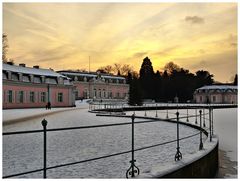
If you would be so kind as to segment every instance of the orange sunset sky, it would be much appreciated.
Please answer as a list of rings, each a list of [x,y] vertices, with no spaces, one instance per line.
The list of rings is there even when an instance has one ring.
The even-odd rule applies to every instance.
[[[126,64],[130,64],[137,71],[139,71],[143,59],[147,56],[152,60],[154,71],[161,70],[167,62],[172,61],[180,66],[190,70],[191,73],[201,69],[207,70],[214,75],[215,80],[223,82],[231,82],[234,76],[237,72],[237,3],[3,3],[3,33],[6,33],[8,37],[9,48],[7,57],[13,59],[16,64],[24,63],[28,66],[39,65],[43,68],[47,68],[51,67],[55,70],[68,69],[84,69],[88,70],[88,57],[91,56],[91,70],[93,71],[102,66],[111,65],[115,63]]]

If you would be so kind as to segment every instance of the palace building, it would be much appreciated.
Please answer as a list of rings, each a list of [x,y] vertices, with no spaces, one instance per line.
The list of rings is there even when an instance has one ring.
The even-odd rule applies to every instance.
[[[83,99],[88,98],[96,100],[111,100],[116,99],[118,100],[123,99],[127,99],[128,97],[129,86],[126,82],[126,80],[124,77],[111,75],[109,74],[105,74],[98,72],[91,72],[67,71],[58,71],[58,73],[59,73],[70,78],[73,82],[73,83],[76,88],[75,95],[76,99]]]
[[[208,86],[204,86],[195,90],[194,95],[194,101],[197,103],[213,103],[230,104],[237,104],[237,98],[238,90],[237,86],[231,85],[210,85]]]
[[[30,67],[26,67],[25,64],[13,65],[9,63],[2,63],[2,73],[3,85],[2,89],[3,103],[3,109],[14,108],[26,108],[45,107],[49,101],[51,103],[51,107],[62,107],[75,106],[75,102],[74,87],[69,78],[65,76],[55,72],[50,69],[43,69],[38,66]]]

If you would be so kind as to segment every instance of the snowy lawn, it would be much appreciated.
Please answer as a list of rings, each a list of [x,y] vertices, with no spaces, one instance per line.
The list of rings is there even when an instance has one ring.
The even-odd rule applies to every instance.
[[[131,150],[131,125],[124,126],[88,129],[80,130],[72,130],[57,132],[48,132],[47,142],[48,146],[47,156],[48,160],[47,165],[52,166],[65,163],[73,162],[106,155]],[[16,173],[42,168],[43,163],[42,160],[43,153],[42,146],[42,133],[34,133],[34,134],[3,136],[3,176]],[[47,172],[48,178],[125,178],[125,174],[130,165],[131,153],[90,162],[49,170]],[[103,124],[122,122],[129,122],[132,120],[128,118],[96,117],[94,113],[87,113],[87,109],[79,109],[46,116],[48,123],[48,128],[53,128],[77,126]],[[175,139],[176,139],[176,124],[163,122],[155,122],[157,123],[139,124],[135,125],[135,149]],[[136,164],[140,169],[141,172],[148,172],[155,165],[174,160],[174,156],[176,152],[176,143],[173,143],[140,151],[135,153]],[[34,120],[3,126],[3,132],[21,130],[42,129],[41,120],[37,119],[32,119]],[[188,153],[194,153],[198,150],[199,144],[199,135],[192,138],[180,141],[180,150],[184,156]],[[199,131],[186,126],[180,125],[180,137],[191,135]],[[18,178],[42,178],[42,172],[20,176]],[[137,119],[134,121],[140,121],[144,119]]]
[[[112,127],[54,132],[48,132],[48,166],[54,166],[59,164],[73,162],[106,155],[131,150],[131,125]],[[3,176],[16,173],[42,168],[42,143],[42,133],[35,133],[35,134],[3,136]],[[131,153],[122,155],[85,163],[49,170],[47,172],[48,178],[125,178],[125,174],[130,165]],[[88,105],[85,103],[78,103],[77,105],[87,109],[75,109],[42,117],[47,119],[48,123],[48,128],[54,128],[103,124],[123,122],[130,122],[130,118],[97,117],[93,114],[87,112]],[[233,109],[224,109],[214,110],[214,133],[219,136],[220,149],[225,150],[232,161],[237,161],[237,108]],[[138,148],[164,142],[169,140],[176,139],[176,125],[172,123],[160,122],[155,123],[141,124],[135,125],[135,148]],[[149,172],[153,166],[173,161],[176,150],[176,143],[165,145],[145,150],[139,151],[135,153],[136,164],[140,169],[140,173]],[[38,129],[42,129],[40,118],[29,121],[3,126],[3,132]],[[180,141],[180,150],[184,156],[188,153],[192,154],[197,152],[199,145],[199,135],[189,139]],[[198,132],[197,130],[181,125],[180,126],[180,137],[187,136]],[[42,178],[42,172],[20,176],[18,178]],[[157,115],[161,118],[166,118],[166,110],[158,110]],[[169,110],[169,118],[175,118],[177,110]],[[156,110],[146,112],[148,116],[156,117]],[[179,110],[180,116],[186,116],[187,110]],[[135,114],[139,116],[144,116],[145,111],[136,111]],[[189,118],[190,123],[195,124],[196,118]],[[195,110],[189,110],[189,115],[195,115]],[[208,115],[206,115],[205,123],[208,128]],[[13,110],[9,115],[13,114],[17,110]],[[186,122],[186,118],[179,120]],[[137,119],[134,121],[140,121],[144,119]],[[134,112],[126,112],[130,115]],[[208,109],[204,111],[208,114]],[[25,111],[26,114],[31,111]],[[199,125],[199,116],[197,121]]]

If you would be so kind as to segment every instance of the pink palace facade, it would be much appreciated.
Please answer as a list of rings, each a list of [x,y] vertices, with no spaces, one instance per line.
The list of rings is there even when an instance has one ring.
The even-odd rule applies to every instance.
[[[208,103],[233,104],[237,104],[237,98],[238,90],[237,86],[231,85],[212,85],[208,86],[204,86],[200,88],[197,89],[194,93],[194,99],[196,103]]]
[[[3,83],[2,92],[3,100],[2,98],[3,105],[3,109],[16,108],[28,108],[45,107],[48,101],[51,103],[51,107],[65,107],[74,106],[75,104],[74,86],[70,81],[68,77],[55,72],[50,69],[43,69],[38,66],[34,66],[33,68],[27,67],[23,63],[18,66],[4,63],[2,65],[2,75]]]
[[[126,80],[124,77],[111,75],[109,74],[104,74],[97,72],[98,73],[94,72],[88,73],[89,72],[68,71],[59,71],[57,72],[68,77],[72,80],[75,87],[76,87],[75,94],[76,99],[83,99],[88,98],[96,100],[110,100],[114,99],[118,100],[121,99],[125,99],[126,100],[128,98],[129,86],[130,85],[126,84]]]

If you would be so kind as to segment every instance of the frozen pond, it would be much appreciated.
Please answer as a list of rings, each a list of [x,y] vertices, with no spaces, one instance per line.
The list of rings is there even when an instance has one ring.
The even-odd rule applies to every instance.
[[[66,163],[78,161],[120,152],[131,150],[131,125],[125,125],[123,126],[77,130],[70,130],[58,132],[48,132],[47,142],[48,146],[47,155],[48,160],[47,167]],[[3,136],[3,176],[42,168],[43,162],[42,133],[35,133],[31,134]],[[131,153],[126,154],[90,162],[48,170],[47,175],[48,178],[125,178],[126,171],[130,166]],[[130,122],[131,118],[96,117],[95,114],[88,113],[86,109],[79,109],[50,115],[45,117],[48,122],[48,128],[56,128],[92,125],[113,123],[126,122]],[[135,129],[135,149],[176,139],[176,124],[164,122],[155,122],[157,123],[140,124],[136,124]],[[139,168],[141,172],[146,171],[151,169],[152,165],[174,160],[174,156],[176,152],[176,143],[169,144],[136,152],[135,154],[136,164]],[[25,130],[42,129],[40,118],[29,121],[3,126],[3,132]],[[199,136],[180,141],[180,150],[183,155],[187,153],[193,153],[197,151],[199,147]],[[180,137],[188,136],[196,133],[199,131],[180,124]],[[42,172],[20,176],[18,178],[42,178]],[[155,111],[150,111],[149,115],[155,116]],[[165,113],[161,114],[159,110],[159,117],[166,116]],[[144,114],[144,112],[136,112],[137,115]],[[175,117],[175,112],[172,110],[172,116]],[[137,119],[134,121],[141,121],[144,119]],[[194,122],[194,117],[189,120]]]

